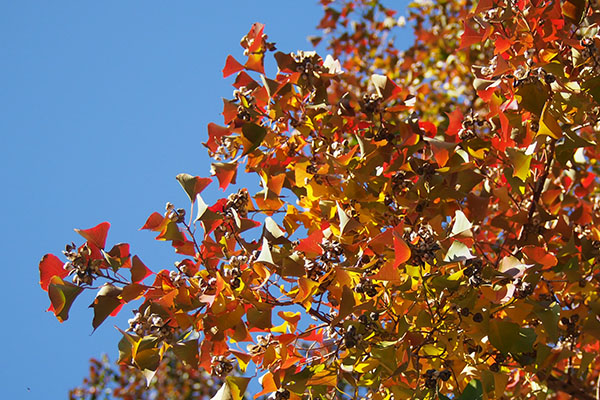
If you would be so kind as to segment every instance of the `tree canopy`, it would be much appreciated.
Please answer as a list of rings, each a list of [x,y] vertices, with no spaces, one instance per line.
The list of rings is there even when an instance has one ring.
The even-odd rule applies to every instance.
[[[214,399],[241,399],[254,376],[262,388],[249,396],[270,398],[473,399],[487,398],[600,399],[600,205],[598,172],[600,120],[600,6],[596,0],[491,0],[469,1],[419,0],[410,4],[406,19],[376,0],[321,0],[325,12],[319,24],[324,36],[312,38],[314,45],[325,40],[330,54],[323,58],[314,51],[282,52],[268,39],[265,26],[256,22],[240,42],[244,54],[227,56],[222,76],[234,78],[234,98],[223,100],[223,122],[209,124],[205,145],[212,158],[212,178],[181,173],[176,177],[189,198],[190,205],[167,204],[165,211],[152,213],[142,227],[175,249],[176,267],[154,272],[124,243],[106,245],[109,222],[77,231],[86,241],[65,246],[62,259],[49,253],[40,262],[40,285],[50,296],[52,310],[60,322],[67,320],[70,307],[83,290],[96,290],[92,324],[94,329],[129,302],[134,312],[119,344],[119,363],[137,368],[149,382],[173,363],[209,382],[208,372],[223,382]],[[406,51],[398,48],[394,39],[405,22],[414,28],[414,42]],[[202,198],[203,190],[216,185],[227,194],[211,205]],[[255,177],[261,189],[231,189],[239,176]],[[279,70],[272,77],[265,73],[265,60],[273,59]]]

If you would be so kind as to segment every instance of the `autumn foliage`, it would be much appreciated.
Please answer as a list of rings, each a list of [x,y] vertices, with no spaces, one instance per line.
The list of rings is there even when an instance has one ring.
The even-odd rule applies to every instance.
[[[410,5],[406,19],[414,29],[414,44],[401,51],[393,41],[404,19],[377,1],[322,1],[325,10],[319,28],[331,54],[323,58],[312,51],[282,52],[269,42],[263,25],[256,23],[242,40],[243,55],[228,56],[222,74],[233,81],[234,97],[223,102],[223,123],[209,123],[206,147],[214,160],[211,179],[184,174],[176,176],[192,204],[153,213],[142,227],[173,247],[178,258],[174,270],[150,271],[126,244],[106,245],[109,223],[78,231],[86,242],[67,246],[62,259],[46,254],[40,264],[40,286],[50,294],[51,309],[61,322],[67,319],[70,306],[83,290],[95,290],[93,328],[131,302],[136,310],[119,344],[119,363],[136,367],[150,381],[168,353],[188,365],[225,379],[216,399],[241,399],[253,375],[258,375],[261,389],[249,396],[286,398],[459,399],[498,398],[599,399],[600,358],[600,205],[598,172],[600,120],[600,6],[596,0],[538,0],[416,1]],[[230,189],[239,176],[256,177],[262,189]],[[210,205],[201,193],[217,185],[228,194]],[[265,59],[279,67],[274,77],[265,75]]]

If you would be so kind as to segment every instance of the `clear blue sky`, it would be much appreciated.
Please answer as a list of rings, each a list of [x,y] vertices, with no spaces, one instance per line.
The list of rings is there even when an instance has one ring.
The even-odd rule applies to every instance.
[[[65,399],[68,389],[80,383],[87,372],[89,358],[107,352],[114,360],[120,335],[113,325],[125,326],[131,312],[125,309],[120,318],[110,318],[91,336],[92,295],[78,297],[67,322],[61,324],[47,311],[49,299],[39,286],[38,262],[45,253],[59,254],[67,242],[83,243],[72,228],[89,228],[104,220],[112,223],[108,245],[127,241],[151,269],[171,268],[175,258],[169,245],[155,241],[150,233],[137,231],[153,211],[163,211],[166,200],[186,209],[189,201],[173,177],[181,172],[208,177],[211,164],[201,143],[206,140],[206,125],[210,122],[221,123],[222,97],[231,97],[231,79],[223,80],[221,72],[227,55],[241,56],[239,41],[254,21],[265,23],[268,36],[283,52],[311,48],[305,37],[314,33],[321,11],[316,1],[154,1],[41,1],[19,0],[0,3],[0,129],[3,139],[0,160],[3,187],[2,206],[5,221],[0,237],[4,276],[0,299],[4,309],[2,327],[3,361],[0,367],[0,399]],[[216,184],[209,188],[217,195]]]

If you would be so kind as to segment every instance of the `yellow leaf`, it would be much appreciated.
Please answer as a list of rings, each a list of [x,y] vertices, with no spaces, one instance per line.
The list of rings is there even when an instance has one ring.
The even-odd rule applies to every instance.
[[[549,103],[547,102],[544,106],[539,124],[539,129],[536,135],[546,135],[551,137],[557,139],[561,138],[563,134],[560,126],[555,118],[551,114],[548,108]]]

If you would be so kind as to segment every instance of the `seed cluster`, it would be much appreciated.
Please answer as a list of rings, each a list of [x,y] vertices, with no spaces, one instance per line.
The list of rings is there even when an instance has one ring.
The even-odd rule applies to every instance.
[[[426,371],[425,376],[425,387],[429,389],[435,389],[438,383],[438,379],[444,381],[448,381],[451,376],[451,371],[446,369],[441,371],[434,369],[430,369]]]
[[[237,193],[233,193],[228,196],[226,205],[224,207],[224,211],[226,215],[232,214],[230,210],[235,210],[239,216],[244,218],[248,216],[249,195],[246,189],[240,189]]]
[[[77,286],[87,285],[91,285],[96,277],[100,274],[100,267],[102,263],[102,259],[91,259],[91,250],[88,246],[87,243],[78,249],[73,242],[72,244],[67,244],[63,253],[68,261],[65,263],[63,268],[69,272],[69,275],[73,276],[72,280]]]
[[[223,356],[212,357],[212,374],[220,377],[224,377],[228,375],[233,369],[233,364],[230,360]]]
[[[173,337],[173,330],[161,316],[155,313],[152,313],[150,307],[147,307],[143,313],[137,310],[134,310],[134,317],[128,320],[129,326],[128,331],[132,332],[141,337],[143,337],[151,335],[157,337],[161,340],[170,341]]]
[[[483,264],[480,259],[474,258],[476,259],[470,259],[465,262],[466,267],[463,273],[468,279],[468,284],[473,287],[479,287],[484,281],[481,274],[482,274]]]

